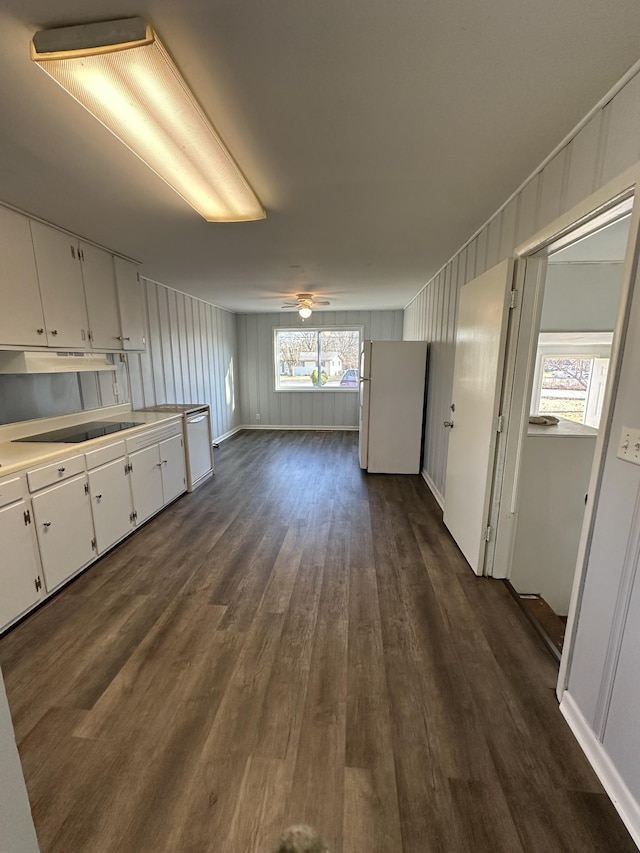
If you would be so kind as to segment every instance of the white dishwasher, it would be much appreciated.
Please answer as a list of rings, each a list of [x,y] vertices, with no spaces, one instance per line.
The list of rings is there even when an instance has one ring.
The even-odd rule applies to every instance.
[[[141,410],[183,414],[187,481],[187,489],[190,493],[213,474],[214,465],[213,452],[213,441],[209,406],[204,404],[160,404]]]

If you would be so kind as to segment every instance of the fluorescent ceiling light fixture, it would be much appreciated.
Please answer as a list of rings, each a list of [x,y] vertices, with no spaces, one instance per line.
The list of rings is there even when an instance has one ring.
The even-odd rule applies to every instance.
[[[150,26],[141,17],[38,31],[31,42],[31,58],[209,222],[256,221],[265,217],[264,209],[229,152],[191,93],[169,55]]]
[[[299,309],[299,314],[301,318],[306,319],[310,317],[312,313],[312,312],[311,308],[307,306],[304,306]]]

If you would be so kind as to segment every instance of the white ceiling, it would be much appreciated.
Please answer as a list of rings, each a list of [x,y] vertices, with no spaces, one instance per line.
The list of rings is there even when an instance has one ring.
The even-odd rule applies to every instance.
[[[332,310],[401,308],[639,57],[640,19],[638,0],[535,0],[344,0],[140,0],[3,0],[0,15],[0,164],[0,199],[143,262],[142,274],[235,311],[278,311],[283,296],[307,289],[332,300]],[[207,224],[29,60],[28,45],[34,29],[140,14],[152,23],[265,205],[268,219],[257,223]]]

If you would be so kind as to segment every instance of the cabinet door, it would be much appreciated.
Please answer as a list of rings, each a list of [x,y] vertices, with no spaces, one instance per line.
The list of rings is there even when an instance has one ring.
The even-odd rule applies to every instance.
[[[37,535],[47,591],[51,591],[75,572],[92,561],[96,557],[93,545],[93,525],[86,477],[84,474],[47,489],[32,498]]]
[[[186,478],[185,457],[182,436],[176,435],[159,443],[160,459],[162,466],[162,478],[164,502],[165,504],[171,501],[186,490]]]
[[[15,345],[46,345],[45,327],[30,229],[28,219],[4,208],[0,208],[0,306],[0,344]]]
[[[158,445],[156,444],[130,454],[129,459],[131,467],[130,479],[134,510],[137,514],[136,523],[140,524],[163,507],[162,475],[160,457]]]
[[[132,515],[132,504],[128,479],[125,469],[126,462],[124,458],[120,458],[92,471],[88,475],[91,502],[98,554],[101,554],[117,541],[127,535],[133,526]]]
[[[100,351],[121,349],[120,328],[113,257],[110,253],[85,243],[80,243],[81,263],[88,317],[89,333],[92,348]]]
[[[145,321],[142,294],[142,285],[138,278],[137,265],[120,257],[114,257],[114,261],[121,326],[122,345],[124,350],[144,350],[146,343]]]
[[[22,500],[0,510],[0,538],[3,550],[3,558],[0,570],[0,628],[17,618],[39,600],[40,595],[35,586],[40,571],[37,560],[35,543],[33,535],[33,526],[25,514],[29,504]]]
[[[87,333],[88,326],[81,268],[77,240],[48,226],[32,221],[31,226],[35,256],[45,321],[47,340],[47,345],[61,349],[82,350],[88,348]]]

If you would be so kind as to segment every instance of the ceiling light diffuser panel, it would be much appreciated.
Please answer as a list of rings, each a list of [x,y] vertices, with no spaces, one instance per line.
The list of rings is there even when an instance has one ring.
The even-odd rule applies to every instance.
[[[36,32],[31,44],[31,58],[209,222],[249,221],[265,218],[265,211],[231,155],[196,101],[167,52],[150,26],[140,17],[122,20],[60,28]]]

